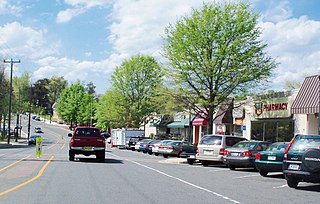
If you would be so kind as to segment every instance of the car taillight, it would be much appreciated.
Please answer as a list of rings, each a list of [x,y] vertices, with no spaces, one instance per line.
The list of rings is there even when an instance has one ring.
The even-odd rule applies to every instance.
[[[224,150],[224,155],[230,155],[230,152],[228,150]]]
[[[260,160],[260,153],[257,153],[255,159],[256,160]]]
[[[197,147],[196,150],[196,154],[200,153],[199,152]]]
[[[291,147],[295,137],[293,137],[286,149],[284,155],[284,160],[287,160],[288,158],[288,152]]]
[[[224,150],[224,148],[220,148],[219,155],[224,155],[225,148]]]
[[[172,146],[168,146],[168,149],[173,149],[173,147]]]
[[[252,156],[252,152],[250,151],[246,151],[242,153],[241,156]]]

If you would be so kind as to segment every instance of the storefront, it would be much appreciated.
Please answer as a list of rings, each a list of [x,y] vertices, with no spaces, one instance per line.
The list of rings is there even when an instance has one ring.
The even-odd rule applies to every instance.
[[[294,118],[296,122],[295,130],[295,134],[320,134],[320,75],[306,77],[295,99],[291,108],[291,113],[294,114]]]
[[[185,114],[176,114],[173,118],[173,122],[167,124],[167,128],[169,129],[169,134],[171,139],[183,140],[187,141],[191,141],[192,138],[190,138],[191,132],[190,126],[191,120],[190,118],[185,116]]]
[[[226,105],[221,105],[214,115],[213,118],[214,118],[213,123],[213,128],[212,133],[215,134],[230,135],[232,131],[233,127],[232,118],[232,111],[233,110],[229,109],[230,104]],[[207,115],[203,112],[201,112],[192,120],[193,132],[193,144],[198,144],[198,143],[201,139],[202,136],[208,134],[207,125],[208,127],[208,119]]]
[[[291,113],[290,108],[292,104],[294,96],[291,91],[286,92],[279,92],[271,94],[258,96],[253,99],[253,118],[251,118],[250,131],[250,139],[267,141],[274,142],[286,141],[290,141],[293,136],[294,128],[294,121]]]

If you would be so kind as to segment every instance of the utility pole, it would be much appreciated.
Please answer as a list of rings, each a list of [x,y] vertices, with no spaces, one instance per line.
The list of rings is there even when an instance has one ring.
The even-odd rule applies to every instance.
[[[10,137],[11,135],[10,130],[11,116],[12,106],[11,108],[12,98],[12,82],[13,68],[13,64],[16,63],[20,63],[20,60],[16,61],[12,59],[10,60],[5,60],[2,62],[6,63],[10,63],[11,65],[10,79],[9,96],[9,109],[8,126],[8,144],[10,144]]]

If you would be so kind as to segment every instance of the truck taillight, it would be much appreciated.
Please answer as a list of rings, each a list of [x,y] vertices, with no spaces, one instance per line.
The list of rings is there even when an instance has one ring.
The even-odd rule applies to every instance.
[[[224,151],[225,149],[224,148],[220,148],[219,155],[224,155]]]
[[[250,151],[246,151],[242,153],[241,156],[252,156],[252,152]]]
[[[260,153],[257,153],[255,159],[256,160],[260,160]]]
[[[291,147],[295,137],[293,137],[286,149],[284,155],[284,160],[288,160],[288,152]]]
[[[74,143],[74,138],[71,138],[70,143],[71,147]]]

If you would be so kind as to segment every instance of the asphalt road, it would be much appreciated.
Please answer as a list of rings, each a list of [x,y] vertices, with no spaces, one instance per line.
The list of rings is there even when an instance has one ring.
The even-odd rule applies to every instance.
[[[72,162],[68,161],[68,147],[67,128],[46,124],[42,122],[32,121],[32,127],[38,126],[42,127],[44,143],[42,156],[38,159],[35,154],[35,146],[20,148],[12,148],[0,149],[0,203],[5,204],[70,203],[89,204],[96,203],[150,203],[154,204],[161,203],[264,203],[319,203],[320,184],[300,183],[298,190],[287,187],[286,182],[281,174],[273,174],[267,177],[262,177],[255,171],[248,169],[239,169],[231,171],[223,166],[216,165],[204,167],[199,164],[189,165],[173,158],[165,159],[160,156],[149,155],[128,150],[112,149],[108,146],[104,163],[98,162],[94,157],[76,156],[76,160]]]

